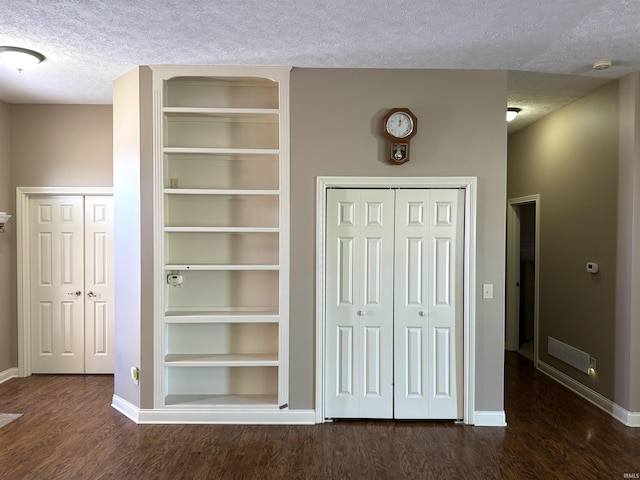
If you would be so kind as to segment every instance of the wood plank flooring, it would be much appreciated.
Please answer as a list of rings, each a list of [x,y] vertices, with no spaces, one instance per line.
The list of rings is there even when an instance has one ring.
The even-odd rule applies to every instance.
[[[25,414],[0,430],[0,480],[101,479],[425,479],[610,479],[637,478],[640,473],[640,429],[628,428],[534,369],[531,362],[515,353],[508,353],[506,360],[506,428],[469,427],[446,422],[345,421],[311,426],[196,425],[136,425],[110,407],[114,379],[109,376],[34,376],[23,379],[13,379],[0,385],[0,412]]]

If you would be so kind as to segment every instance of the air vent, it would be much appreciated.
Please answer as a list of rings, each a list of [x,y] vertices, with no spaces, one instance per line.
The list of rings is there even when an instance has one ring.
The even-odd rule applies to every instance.
[[[590,360],[590,355],[569,345],[562,342],[551,337],[548,337],[548,354],[583,372],[588,375],[589,374]]]

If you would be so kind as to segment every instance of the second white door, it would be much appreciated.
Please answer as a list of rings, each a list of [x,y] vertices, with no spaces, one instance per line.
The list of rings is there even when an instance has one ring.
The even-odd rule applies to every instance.
[[[332,418],[461,419],[462,313],[462,190],[401,189],[397,190],[338,189],[327,191],[326,344],[325,414]]]
[[[29,224],[31,359],[32,373],[113,373],[114,352],[113,329],[113,241],[112,196],[38,196],[30,199]]]

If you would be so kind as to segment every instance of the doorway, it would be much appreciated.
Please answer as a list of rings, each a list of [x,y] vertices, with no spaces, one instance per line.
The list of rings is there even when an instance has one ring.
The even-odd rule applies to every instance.
[[[510,351],[516,351],[531,360],[537,367],[538,353],[538,341],[539,235],[540,201],[539,195],[509,199],[507,218],[507,303],[506,348]]]
[[[462,362],[462,416],[464,423],[473,424],[475,419],[473,405],[475,394],[474,384],[475,356],[474,340],[475,334],[475,315],[472,307],[475,303],[475,234],[476,202],[476,178],[448,177],[444,178],[418,177],[413,178],[341,177],[317,177],[317,208],[316,212],[317,228],[317,285],[316,350],[316,422],[321,423],[327,420],[326,409],[327,370],[331,368],[327,366],[327,309],[325,301],[329,287],[328,277],[329,273],[327,250],[327,202],[328,190],[332,188],[359,189],[363,188],[386,189],[392,188],[405,189],[461,189],[463,207],[462,250],[461,308],[462,312],[462,346],[461,350]],[[370,338],[365,338],[365,342],[375,340],[374,329],[372,329]]]
[[[19,375],[25,376],[35,373],[113,373],[114,349],[113,293],[113,218],[111,188],[21,188],[17,188],[18,297]]]

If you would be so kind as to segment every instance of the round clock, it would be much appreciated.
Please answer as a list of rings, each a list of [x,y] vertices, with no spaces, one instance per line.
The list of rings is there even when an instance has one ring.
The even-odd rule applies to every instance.
[[[387,133],[396,138],[405,138],[411,134],[414,128],[414,123],[412,117],[407,113],[403,111],[396,111],[390,115],[386,122],[385,126]]]
[[[410,141],[417,131],[417,118],[408,108],[393,108],[387,112],[383,120],[383,132],[388,141],[388,161],[393,164],[397,165],[405,163],[409,160],[409,153]]]

